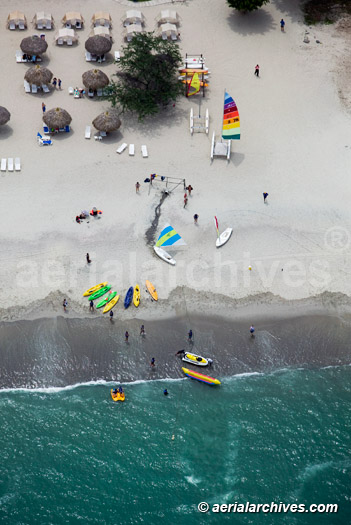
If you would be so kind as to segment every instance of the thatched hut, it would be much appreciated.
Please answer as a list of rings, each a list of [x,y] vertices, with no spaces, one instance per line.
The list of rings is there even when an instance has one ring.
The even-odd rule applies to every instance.
[[[48,69],[39,65],[36,65],[27,70],[24,77],[29,84],[34,85],[40,86],[50,84],[51,80],[53,76],[52,72]]]
[[[66,110],[57,107],[50,110],[44,113],[43,118],[44,123],[50,128],[63,128],[71,123],[72,119],[68,112]]]
[[[37,35],[32,35],[34,36],[27,37],[23,39],[20,45],[22,52],[26,54],[31,55],[41,56],[47,49],[48,45],[46,41]]]
[[[89,89],[94,91],[106,87],[109,83],[109,78],[105,73],[98,69],[93,69],[86,72],[82,75],[82,81],[85,87]]]
[[[92,123],[95,128],[100,131],[103,131],[107,133],[120,129],[121,123],[118,111],[113,108],[108,110],[96,117]]]
[[[103,36],[99,35],[95,35],[88,38],[85,43],[85,49],[90,53],[99,57],[103,56],[111,50],[112,45],[111,41],[107,38]]]
[[[0,125],[4,125],[5,124],[9,121],[11,116],[8,110],[4,107],[0,106]]]

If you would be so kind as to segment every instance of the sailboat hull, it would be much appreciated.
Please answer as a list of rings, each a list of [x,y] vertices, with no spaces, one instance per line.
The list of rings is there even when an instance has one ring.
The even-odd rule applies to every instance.
[[[174,265],[172,266],[176,265],[176,262],[166,251],[159,247],[155,246],[154,245],[154,250],[157,255],[163,260],[169,264]]]
[[[227,243],[230,238],[232,234],[233,229],[232,228],[228,228],[217,238],[216,243],[216,247],[218,248],[222,246]]]

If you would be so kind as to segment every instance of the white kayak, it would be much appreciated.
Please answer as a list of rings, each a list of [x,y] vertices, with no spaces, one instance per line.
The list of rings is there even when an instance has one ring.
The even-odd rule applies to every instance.
[[[190,363],[194,365],[203,366],[207,366],[208,364],[208,360],[205,358],[201,356],[194,354],[189,353],[185,353],[184,357],[181,359],[184,361]]]
[[[155,246],[154,245],[154,250],[157,255],[163,260],[168,263],[172,265],[176,265],[176,262],[166,251],[159,247]]]
[[[216,246],[217,248],[223,246],[230,238],[233,230],[232,228],[228,228],[217,238],[216,242]]]

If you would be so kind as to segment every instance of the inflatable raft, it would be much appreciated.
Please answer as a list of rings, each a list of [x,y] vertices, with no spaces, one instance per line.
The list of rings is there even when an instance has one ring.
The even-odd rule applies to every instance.
[[[219,380],[209,376],[204,375],[189,369],[185,368],[182,367],[183,372],[189,377],[208,384],[213,385],[220,385],[221,383]]]

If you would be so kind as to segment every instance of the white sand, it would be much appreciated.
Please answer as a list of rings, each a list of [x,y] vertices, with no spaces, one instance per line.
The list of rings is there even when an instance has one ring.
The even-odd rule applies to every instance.
[[[72,98],[67,91],[68,86],[82,86],[81,74],[95,66],[85,62],[84,43],[90,32],[90,19],[97,7],[93,0],[47,2],[45,9],[51,11],[58,28],[65,11],[73,8],[81,11],[86,21],[85,29],[79,32],[79,45],[72,48],[54,46],[54,31],[46,31],[49,46],[43,64],[63,80],[63,89],[45,96],[25,94],[22,81],[28,65],[15,63],[15,53],[23,37],[36,33],[30,23],[27,32],[4,29],[7,13],[19,5],[12,0],[0,8],[0,49],[3,74],[0,91],[0,103],[11,112],[10,124],[0,129],[0,157],[22,157],[22,173],[1,173],[1,245],[0,288],[2,308],[18,307],[17,312],[34,309],[33,302],[46,298],[45,307],[61,313],[62,298],[66,297],[77,313],[86,304],[81,292],[98,282],[108,280],[123,297],[129,286],[150,279],[156,286],[163,301],[172,297],[171,291],[180,286],[226,295],[236,299],[268,292],[286,299],[308,298],[326,292],[350,294],[350,194],[349,169],[351,157],[350,126],[350,95],[345,72],[345,55],[350,46],[346,32],[339,32],[336,25],[310,29],[310,44],[303,44],[305,26],[296,1],[273,3],[253,14],[244,16],[230,10],[225,1],[193,0],[175,6],[181,17],[181,48],[184,53],[203,53],[211,73],[206,99],[196,97],[179,99],[175,107],[142,125],[134,118],[122,116],[122,129],[101,142],[84,140],[84,128],[109,105],[106,101]],[[170,267],[160,260],[146,243],[145,234],[160,198],[162,186],[155,184],[151,191],[142,181],[151,173],[185,178],[194,188],[187,209],[183,209],[183,189],[176,190],[163,204],[160,226],[169,221],[188,245],[170,253],[177,259],[177,267]],[[210,142],[213,130],[220,135],[224,87],[234,97],[240,111],[242,139],[232,145],[231,162],[216,158],[210,165]],[[72,133],[54,138],[54,146],[39,148],[35,134],[42,129],[41,101],[46,102],[47,110],[60,105],[72,115]],[[99,9],[110,11],[113,21],[114,50],[121,50],[122,40],[121,18],[126,8],[118,2],[99,1]],[[201,113],[210,108],[210,136],[189,133],[189,111],[192,106],[197,112],[201,101]],[[231,241],[219,251],[215,247],[214,214],[218,217],[221,229],[231,226],[234,230]],[[79,225],[75,222],[76,213],[94,206],[103,210],[103,219]],[[155,28],[155,17],[162,7],[143,7],[149,31]],[[135,143],[136,157],[115,154],[121,142]],[[43,3],[33,0],[26,2],[25,13],[29,22]],[[98,66],[110,76],[116,67],[111,61]],[[140,152],[141,143],[148,145],[149,159],[143,159]],[[278,22],[283,16],[286,22],[286,34],[281,33]],[[261,78],[253,76],[256,63],[260,64]],[[142,182],[140,195],[135,194],[135,181]],[[86,251],[90,253],[93,263],[88,267],[85,260]],[[263,203],[262,191],[269,192],[268,205]],[[193,224],[193,213],[199,213],[199,226]],[[3,309],[1,318],[9,318]],[[211,293],[201,296],[210,300]]]

